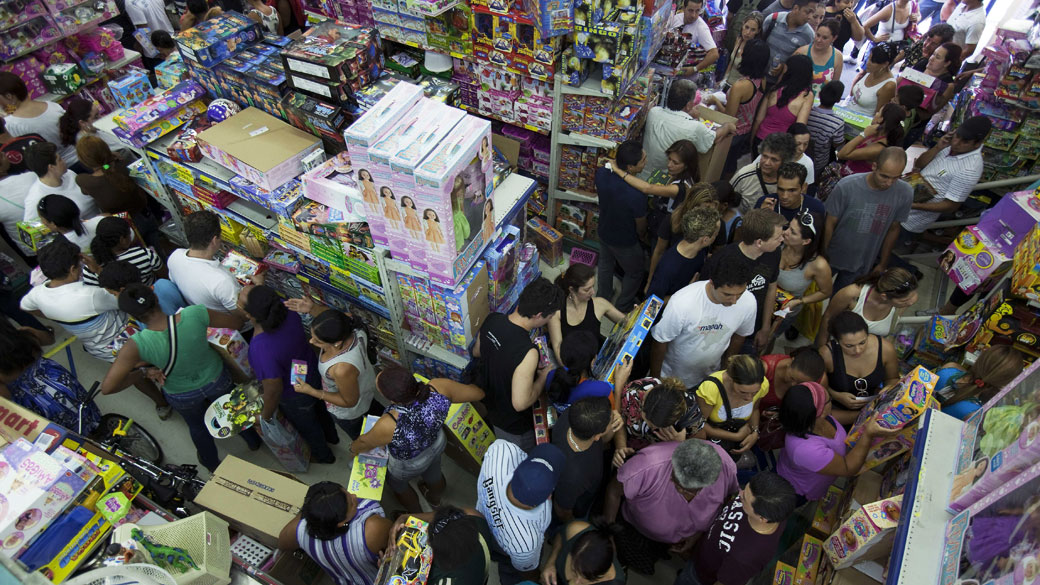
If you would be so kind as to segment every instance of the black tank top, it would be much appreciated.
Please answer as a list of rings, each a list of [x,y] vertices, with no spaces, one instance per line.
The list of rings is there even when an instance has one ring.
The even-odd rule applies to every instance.
[[[569,334],[576,331],[588,331],[596,335],[601,344],[604,339],[600,332],[600,321],[596,317],[594,299],[590,299],[587,303],[585,317],[578,325],[574,326],[569,325],[566,312],[567,308],[565,303],[561,320],[561,329],[562,339],[566,339]]]
[[[850,393],[858,397],[866,397],[876,395],[884,385],[886,375],[882,358],[882,345],[880,337],[873,335],[878,341],[877,361],[873,371],[863,378],[857,378],[849,375],[846,371],[843,354],[837,340],[831,340],[829,347],[831,351],[834,365],[834,371],[827,374],[831,386],[835,391]],[[857,388],[857,380],[863,380],[866,382],[860,382]]]

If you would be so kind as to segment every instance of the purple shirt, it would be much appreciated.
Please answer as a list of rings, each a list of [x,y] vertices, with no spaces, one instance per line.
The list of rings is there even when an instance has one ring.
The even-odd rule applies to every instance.
[[[843,457],[846,453],[846,431],[835,419],[827,417],[831,424],[835,426],[835,436],[829,439],[818,435],[808,435],[805,439],[790,434],[786,435],[785,445],[780,454],[777,469],[779,474],[790,482],[798,494],[802,495],[809,500],[819,500],[837,477],[818,473],[838,455]]]
[[[623,484],[625,499],[622,508],[623,517],[647,537],[663,543],[676,543],[696,533],[706,531],[714,520],[721,506],[728,497],[738,491],[735,465],[731,457],[718,445],[708,442],[718,453],[721,460],[721,468],[718,479],[711,485],[704,488],[689,502],[678,492],[672,480],[672,454],[678,446],[679,442],[664,442],[645,447],[629,458],[617,473],[618,480]]]
[[[276,329],[272,331],[265,330],[253,337],[249,344],[248,357],[250,365],[258,380],[273,379],[281,379],[283,387],[282,400],[296,395],[291,383],[292,360],[306,361],[308,366],[306,380],[312,387],[321,388],[321,379],[318,367],[317,355],[310,346],[299,314],[290,311],[285,321]]]

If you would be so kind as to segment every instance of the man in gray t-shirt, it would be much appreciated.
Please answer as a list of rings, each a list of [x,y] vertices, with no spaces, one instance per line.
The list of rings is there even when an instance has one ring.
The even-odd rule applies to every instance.
[[[767,79],[770,83],[776,82],[780,73],[780,68],[798,48],[809,44],[813,41],[815,34],[812,28],[808,23],[809,19],[816,9],[818,0],[793,0],[793,8],[788,12],[767,14],[763,27],[766,41],[770,48],[772,56]]]
[[[832,270],[837,276],[833,289],[835,293],[861,276],[870,272],[880,254],[877,271],[886,268],[891,251],[898,237],[901,222],[908,217],[913,198],[912,187],[900,179],[907,162],[905,151],[898,147],[888,147],[882,151],[870,172],[845,177],[836,184],[826,202],[826,218],[823,247],[827,252]]]

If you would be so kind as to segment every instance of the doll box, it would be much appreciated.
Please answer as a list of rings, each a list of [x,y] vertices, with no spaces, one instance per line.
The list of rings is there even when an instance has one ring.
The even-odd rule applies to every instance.
[[[342,133],[354,164],[368,163],[368,148],[382,137],[400,119],[423,97],[423,91],[420,87],[410,83],[400,82],[387,92],[385,96]]]
[[[362,222],[366,220],[366,212],[363,204],[361,190],[353,171],[349,155],[345,152],[330,159],[301,176],[304,194],[309,199],[341,211],[345,222]]]
[[[868,504],[857,510],[824,542],[824,550],[835,569],[841,569],[862,561],[882,558],[890,552],[892,542],[901,512],[902,495]]]
[[[463,278],[482,253],[486,244],[493,238],[498,217],[504,217],[513,203],[493,201],[493,172],[490,121],[466,115],[450,135],[429,154],[415,171],[417,204],[423,212],[427,241],[435,244],[426,248],[425,269],[434,283],[451,288]]]
[[[846,499],[846,492],[840,488],[832,485],[819,501],[814,512],[811,527],[816,533],[825,537],[833,532],[839,521],[844,507],[843,504]],[[851,490],[849,494],[851,497]]]
[[[114,123],[120,128],[128,132],[133,133],[175,113],[191,102],[203,96],[206,92],[204,88],[193,80],[189,80],[159,94],[149,97],[139,104],[124,109],[113,117]]]
[[[204,155],[260,187],[273,191],[304,172],[304,159],[322,148],[320,140],[256,108],[250,107],[198,134],[198,141]]]
[[[248,344],[239,331],[223,328],[207,328],[207,341],[215,348],[231,371],[232,377],[236,383],[243,383],[255,378],[248,360]]]
[[[850,448],[854,446],[870,419],[877,419],[880,426],[886,429],[895,429],[902,428],[917,418],[928,405],[938,378],[934,373],[921,366],[917,366],[903,377],[900,382],[888,389],[883,391],[867,406],[863,408],[853,428],[846,439],[846,443]]]
[[[623,320],[616,323],[592,365],[593,376],[597,379],[613,383],[615,369],[626,360],[633,360],[663,306],[663,301],[655,295],[650,295],[640,306],[629,313]]]
[[[972,293],[986,280],[1011,268],[1014,248],[1004,240],[991,240],[978,225],[966,227],[951,243],[939,259],[939,267],[966,293]]]
[[[221,15],[198,24],[194,27],[176,34],[175,39],[182,56],[206,68],[212,67],[228,57],[247,47],[257,43],[264,37],[260,24],[236,12],[226,12]]]
[[[977,225],[977,229],[990,241],[999,244],[1007,244],[1001,246],[1002,252],[1014,248],[1023,240],[1032,228],[1040,222],[1040,194],[1030,190],[1025,190],[1005,195],[1000,198],[995,205],[982,216]]]
[[[823,542],[819,539],[807,534],[803,538],[800,545],[798,561],[794,573],[793,585],[813,585],[820,570],[823,553]]]
[[[955,478],[949,508],[955,512],[959,512],[975,504],[988,494],[996,490],[1026,469],[1040,462],[1040,420],[1033,420],[1025,425],[1017,439],[991,457],[979,459]],[[963,484],[962,488],[958,489],[958,484]]]
[[[1040,223],[1031,229],[1029,234],[1016,248],[1013,265],[1013,271],[1011,276],[1012,286],[1011,291],[1013,295],[1035,301],[1040,301]]]

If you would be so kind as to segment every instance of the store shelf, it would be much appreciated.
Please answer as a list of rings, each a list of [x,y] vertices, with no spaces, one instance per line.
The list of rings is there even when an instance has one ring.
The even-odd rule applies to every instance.
[[[581,86],[575,86],[569,85],[561,76],[559,82],[561,86],[561,93],[566,94],[600,97],[606,97],[613,100],[615,95],[603,92],[601,87],[602,81],[602,69],[597,69],[583,82]]]
[[[598,198],[590,195],[584,194],[569,190],[563,189],[557,189],[556,194],[556,198],[562,200],[598,204],[599,202]]]
[[[469,363],[468,359],[453,353],[442,347],[434,345],[419,338],[410,333],[405,333],[403,337],[404,344],[407,350],[414,353],[442,361],[459,369],[464,369]]]
[[[610,140],[574,132],[567,134],[561,132],[558,137],[558,144],[582,146],[611,149],[617,146],[616,142]]]
[[[125,49],[124,57],[114,62],[105,65],[104,71],[112,71],[120,69],[141,58],[141,53],[129,49]],[[76,94],[61,94],[47,93],[37,98],[43,101],[51,101],[56,102]],[[105,78],[104,74],[90,79],[80,87],[84,87]]]
[[[457,107],[477,116],[499,121],[503,123],[522,128],[547,136],[549,135],[549,131],[538,127],[514,121],[505,120],[497,116],[480,111],[476,108],[462,104],[457,105]]]
[[[947,511],[952,476],[957,466],[958,450],[961,444],[962,421],[934,409],[927,409],[920,420],[913,456],[914,466],[910,471],[911,480],[907,484],[903,501],[911,503],[910,508],[903,510],[901,523],[896,532],[886,585],[914,585],[939,583],[945,540],[943,536],[953,515]]]

